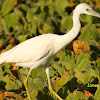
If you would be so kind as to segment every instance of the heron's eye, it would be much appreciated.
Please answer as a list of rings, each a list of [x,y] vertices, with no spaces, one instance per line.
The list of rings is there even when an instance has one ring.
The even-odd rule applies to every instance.
[[[87,11],[89,11],[88,7],[86,10]]]

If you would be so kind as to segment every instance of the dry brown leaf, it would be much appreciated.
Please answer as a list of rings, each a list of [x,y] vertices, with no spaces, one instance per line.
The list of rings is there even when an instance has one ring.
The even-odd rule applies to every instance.
[[[79,54],[83,52],[84,53],[88,53],[90,51],[90,47],[89,44],[79,40],[75,40],[75,42],[74,40],[72,46],[73,44],[73,51],[76,53],[74,54]]]
[[[17,79],[9,75],[8,77],[12,80],[16,80]]]
[[[0,100],[3,100],[3,93],[0,89]]]
[[[2,44],[0,44],[0,49],[2,49]]]
[[[14,67],[10,70],[16,75],[18,74],[18,69],[17,71],[16,66],[12,66]]]
[[[77,89],[73,91],[73,93],[77,91],[82,91],[86,97],[87,95],[88,99],[91,95],[92,98],[93,96],[89,91],[83,90],[79,90],[79,88],[77,88]]]
[[[70,71],[65,71],[64,74],[65,75],[71,74]]]
[[[93,96],[89,91],[83,90],[81,91],[85,93],[83,94],[86,95],[89,99],[90,95],[92,98]]]
[[[9,41],[9,43],[15,43],[15,38],[11,38]]]

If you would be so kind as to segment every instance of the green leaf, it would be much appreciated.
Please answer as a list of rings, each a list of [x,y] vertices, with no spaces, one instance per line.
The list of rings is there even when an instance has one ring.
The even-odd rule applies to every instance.
[[[98,100],[100,97],[100,87],[98,88],[97,89],[94,96],[96,100],[97,99]]]
[[[76,65],[80,64],[81,60],[85,58],[89,58],[89,55],[88,54],[80,53],[80,54],[77,58]]]
[[[38,89],[40,89],[38,90],[45,88],[43,87],[47,86],[46,82],[41,81],[41,79],[39,78],[35,78],[34,80],[33,78],[34,86]]]
[[[30,94],[32,100],[36,100],[36,99],[38,95],[38,90],[37,89],[33,89],[31,93]]]
[[[82,15],[82,17],[80,17],[81,22],[92,24],[93,22],[93,16],[86,15]],[[84,19],[85,19],[85,20],[84,21]]]
[[[43,67],[40,68],[31,70],[33,71],[31,73],[32,78],[46,78],[47,76],[46,75],[45,68]]]
[[[76,100],[87,100],[88,99],[84,94],[84,93],[79,91],[75,91],[73,94],[73,95],[75,99]]]
[[[32,10],[28,10],[26,14],[28,22],[31,22],[33,19],[33,15],[34,15]]]
[[[2,66],[0,64],[0,79],[4,74],[4,72]]]
[[[61,66],[62,67],[62,70],[61,71],[63,71],[61,72],[62,74],[64,73],[62,73],[63,72],[65,71],[65,69],[67,70],[70,70],[75,65],[74,56],[73,52],[70,51],[66,51],[66,52],[65,51],[63,52],[63,51],[60,51],[59,53],[56,54],[57,58],[61,59],[57,62],[59,65],[58,65],[58,69],[59,69],[59,66]],[[66,68],[64,69],[64,68]],[[61,65],[62,65],[62,66]],[[56,69],[56,68],[55,68]],[[57,71],[58,71],[58,70]]]
[[[0,40],[0,44],[4,44],[5,42],[5,41],[2,37]]]
[[[65,71],[65,70],[60,64],[56,63],[55,64],[54,62],[53,67],[59,74],[60,75],[62,76]]]
[[[82,82],[84,84],[88,83],[91,79],[93,77],[89,75],[90,74],[86,72],[82,72],[75,68],[73,69],[75,72],[75,77],[76,77],[78,81]]]
[[[60,1],[62,0],[56,0],[54,3],[55,6],[54,6],[57,12],[64,11],[65,9],[69,4],[69,2],[65,0]]]
[[[24,81],[29,71],[29,70],[25,68],[22,68],[18,70],[18,78],[22,81]]]
[[[99,68],[100,70],[100,59],[99,59],[95,61],[97,62],[97,68]]]
[[[17,38],[20,42],[22,42],[26,40],[27,40],[27,34],[24,35],[20,34],[22,35],[18,35]]]
[[[38,16],[38,17],[41,21],[42,23],[44,18],[45,20],[46,14],[45,12],[41,12]]]
[[[66,16],[62,18],[61,23],[61,27],[60,28],[61,32],[65,32],[66,31],[67,32],[71,29],[73,24],[72,19],[72,17],[70,16]]]
[[[11,68],[10,63],[5,63],[3,65],[4,67],[4,71],[8,74],[12,76],[13,76],[13,75],[10,68],[10,66]]]
[[[97,30],[96,26],[94,25],[91,26],[89,23],[88,26],[87,24],[83,30],[82,30],[81,34],[78,38],[78,39],[83,41],[94,40],[98,41],[100,38],[100,34]]]
[[[16,4],[17,0],[5,0],[2,5],[1,11],[2,15],[6,15],[7,14],[13,9]]]
[[[59,62],[67,69],[65,70],[70,70],[73,66],[73,64],[69,62],[63,61]]]
[[[14,13],[11,13],[5,17],[4,20],[6,24],[6,27],[9,29],[11,27],[15,28],[13,27],[16,26],[16,24],[18,24],[19,17]]]
[[[89,66],[90,65],[89,56],[88,54],[81,53],[77,58],[76,65],[74,65],[78,67],[76,68],[81,71],[85,71],[87,66]]]
[[[14,44],[10,44],[6,47],[5,51],[6,49],[6,51],[11,49],[13,45]]]
[[[56,80],[55,81],[52,77],[52,80],[51,78],[53,86],[55,90],[56,91],[57,91],[61,88],[66,84],[68,83],[66,82],[72,81],[70,80],[74,77],[73,76],[72,74],[68,75],[62,75],[60,79]]]
[[[3,79],[4,82],[7,83],[12,82],[12,79],[11,81],[8,75],[6,75]]]
[[[71,64],[72,65],[76,64],[75,63],[75,61],[73,60],[71,52],[64,52],[60,53],[60,52],[56,55],[60,55],[58,56],[60,59],[60,61],[65,61]]]
[[[87,71],[86,69],[87,73],[89,73],[89,75],[93,76],[98,78],[100,82],[100,76],[99,72],[95,66],[95,69],[90,68],[92,67],[87,67]]]
[[[8,82],[5,87],[7,91],[12,90],[18,90],[19,88],[19,84],[18,86],[17,82],[11,81],[13,82]]]
[[[75,100],[75,99],[72,93],[71,93],[67,96],[66,100]]]
[[[81,61],[77,66],[78,70],[83,71],[85,71],[87,66],[90,64],[89,58],[85,58],[81,60]]]
[[[29,6],[23,3],[20,3],[18,6],[18,8],[20,8],[24,10],[25,11],[26,11],[30,10]]]

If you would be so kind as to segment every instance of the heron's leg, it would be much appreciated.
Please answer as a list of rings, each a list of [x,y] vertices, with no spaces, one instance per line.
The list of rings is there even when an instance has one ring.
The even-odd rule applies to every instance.
[[[63,100],[52,88],[50,80],[49,71],[49,63],[46,68],[46,72],[48,80],[48,84],[50,92],[56,96],[59,100]]]
[[[27,84],[28,80],[28,78],[32,70],[33,69],[30,69],[28,74],[25,80],[24,79],[24,84],[27,94],[28,99],[31,100],[31,99],[28,88]]]

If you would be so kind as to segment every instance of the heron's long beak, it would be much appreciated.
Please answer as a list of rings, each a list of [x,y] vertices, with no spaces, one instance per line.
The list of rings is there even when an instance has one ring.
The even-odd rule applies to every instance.
[[[88,13],[90,13],[90,15],[100,18],[100,14],[93,10],[92,10]]]

